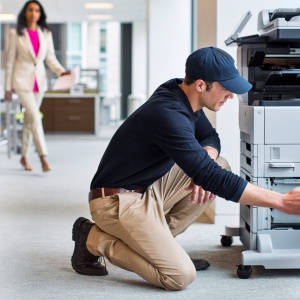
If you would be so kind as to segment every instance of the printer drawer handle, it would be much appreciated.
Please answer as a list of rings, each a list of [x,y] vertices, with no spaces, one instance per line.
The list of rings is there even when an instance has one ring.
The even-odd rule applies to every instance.
[[[295,166],[295,164],[293,163],[270,163],[269,166],[271,168],[294,168]]]

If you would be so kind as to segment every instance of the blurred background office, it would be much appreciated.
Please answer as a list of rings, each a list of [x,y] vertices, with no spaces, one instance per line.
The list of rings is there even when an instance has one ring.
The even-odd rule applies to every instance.
[[[68,70],[80,65],[81,73],[77,86],[70,90],[52,91],[56,77],[48,70],[49,90],[46,94],[42,106],[43,120],[53,171],[45,174],[33,165],[35,171],[26,173],[21,169],[15,145],[7,147],[6,104],[3,100],[4,90],[5,51],[7,46],[9,29],[15,26],[17,14],[25,1],[21,0],[0,0],[0,60],[0,95],[1,103],[0,126],[0,246],[0,294],[3,299],[122,299],[205,299],[287,299],[300,299],[298,285],[300,271],[270,272],[265,273],[260,269],[253,270],[258,280],[242,281],[236,278],[236,265],[240,263],[240,256],[243,249],[239,240],[235,238],[234,247],[225,248],[220,245],[220,235],[224,233],[224,225],[239,225],[239,205],[217,198],[206,212],[207,221],[194,224],[183,234],[178,237],[178,241],[191,256],[207,258],[213,266],[204,274],[200,272],[191,288],[175,294],[153,289],[134,274],[124,271],[109,264],[110,275],[102,279],[77,275],[71,268],[70,259],[73,249],[71,234],[72,225],[78,216],[90,217],[87,201],[89,185],[111,136],[122,121],[135,109],[144,102],[160,84],[172,78],[184,76],[186,58],[194,49],[210,45],[219,47],[236,57],[237,46],[226,47],[224,41],[230,36],[245,13],[250,10],[252,17],[240,36],[257,34],[257,16],[262,9],[299,8],[299,0],[253,0],[249,1],[225,0],[40,0],[47,14],[47,20],[53,33],[56,56]],[[207,111],[208,117],[219,133],[222,143],[222,154],[229,162],[233,172],[239,174],[240,164],[240,135],[238,121],[238,98],[227,102],[217,114]],[[13,121],[20,125],[22,114],[12,115]]]
[[[149,95],[163,82],[171,78],[184,76],[185,61],[190,52],[197,48],[212,45],[220,47],[236,58],[236,46],[226,47],[224,42],[235,28],[243,15],[250,9],[253,16],[241,34],[248,35],[257,33],[257,15],[261,9],[274,9],[283,6],[282,1],[274,0],[243,2],[236,0],[221,1],[191,0],[113,0],[107,1],[73,0],[40,0],[47,13],[47,20],[53,33],[56,56],[68,70],[80,65],[81,75],[77,89],[64,91],[51,91],[56,77],[48,70],[49,91],[46,95],[41,109],[44,114],[43,124],[46,133],[85,133],[99,135],[105,125],[118,124],[146,100]],[[238,102],[236,97],[233,101],[228,101],[218,114],[207,111],[209,118],[218,131],[222,141],[222,155],[229,160],[233,172],[239,173],[239,147]],[[2,0],[0,13],[1,37],[0,99],[3,97],[5,58],[9,29],[15,26],[17,13],[25,1],[15,0]],[[237,205],[218,199],[208,212],[212,220],[221,215],[238,215],[239,209]],[[284,6],[294,8],[300,6],[296,0],[286,0]]]
[[[109,97],[104,102],[104,106],[116,106],[110,110],[111,115],[103,114],[101,122],[107,122],[111,119],[116,120],[127,116],[127,106],[120,108],[121,93],[126,97],[132,93],[145,94],[146,76],[146,5],[145,1],[135,0],[128,1],[113,1],[109,3],[90,3],[90,1],[41,1],[45,8],[50,26],[53,35],[56,54],[61,63],[71,69],[78,65],[82,70],[82,75],[79,82],[86,90],[100,92],[103,97]],[[5,1],[1,2],[2,17],[1,32],[1,76],[0,81],[2,86],[4,76],[5,56],[9,29],[15,25],[15,21],[17,9],[20,5],[20,1]],[[140,58],[140,69],[144,76],[138,75],[141,79],[137,92],[131,90],[131,55],[132,50],[131,43],[133,31],[136,27],[144,31],[135,40],[139,46],[138,51]],[[55,81],[55,76],[48,69],[48,78],[50,90]],[[124,72],[123,87],[121,85],[121,68]]]

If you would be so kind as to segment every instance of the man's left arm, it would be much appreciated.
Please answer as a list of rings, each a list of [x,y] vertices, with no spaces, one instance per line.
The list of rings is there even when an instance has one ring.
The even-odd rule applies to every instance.
[[[202,109],[200,112],[200,116],[197,121],[195,125],[195,136],[198,141],[201,145],[208,153],[215,161],[219,155],[221,148],[220,140],[218,134],[209,121],[203,111]]]
[[[200,205],[204,204],[211,200],[215,197],[215,195],[208,191],[205,191],[202,187],[197,185],[191,179],[191,182],[187,190],[192,190],[192,194],[191,201]],[[207,151],[209,156],[215,161],[218,158],[219,154],[218,150],[210,146],[204,146],[203,148]]]
[[[218,158],[219,154],[218,150],[210,146],[205,146],[203,147],[208,153],[208,154],[212,159],[216,160]]]
[[[218,135],[216,131],[213,127],[210,122],[205,115],[203,111],[201,111],[201,115],[196,123],[195,130],[195,135],[197,140],[203,147],[207,152],[210,157],[215,161],[218,157],[221,149],[220,140]],[[186,189],[192,189],[192,195],[191,199],[193,203],[197,203],[199,205],[204,204],[211,200],[215,197],[211,192],[205,191],[202,187],[195,184],[192,180],[190,186]]]
[[[215,160],[218,158],[220,151],[221,147],[220,140],[219,136],[215,129],[210,122],[206,116],[203,110],[200,111],[200,116],[197,121],[195,125],[195,136],[198,141],[201,145],[208,153],[211,158]]]

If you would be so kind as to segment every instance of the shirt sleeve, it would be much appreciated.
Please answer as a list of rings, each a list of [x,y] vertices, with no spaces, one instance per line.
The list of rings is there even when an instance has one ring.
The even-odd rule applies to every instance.
[[[246,181],[235,174],[222,168],[209,156],[207,152],[199,142],[195,136],[195,129],[191,117],[188,112],[178,107],[179,105],[174,103],[164,107],[159,111],[155,112],[153,120],[158,125],[152,127],[157,129],[153,133],[153,137],[158,146],[190,177],[193,179],[194,183],[213,193],[223,198],[236,202],[238,201],[246,186]],[[198,132],[198,137],[205,141],[204,134],[212,130],[209,125],[206,129],[207,122],[203,122],[203,136],[199,133],[201,121],[199,121],[197,132]]]

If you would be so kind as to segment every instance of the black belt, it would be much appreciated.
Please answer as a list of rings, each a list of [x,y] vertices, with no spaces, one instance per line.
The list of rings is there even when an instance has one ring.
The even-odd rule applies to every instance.
[[[128,190],[123,188],[98,188],[91,190],[89,193],[89,202],[97,198],[102,198],[113,195],[117,193],[125,193],[129,192],[144,193],[146,189],[145,188],[141,188],[132,190]]]

